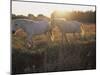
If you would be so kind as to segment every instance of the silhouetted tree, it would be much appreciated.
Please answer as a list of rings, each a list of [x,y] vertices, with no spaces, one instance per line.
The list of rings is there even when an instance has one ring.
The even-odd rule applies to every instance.
[[[28,14],[28,19],[35,20],[36,17],[32,14]]]

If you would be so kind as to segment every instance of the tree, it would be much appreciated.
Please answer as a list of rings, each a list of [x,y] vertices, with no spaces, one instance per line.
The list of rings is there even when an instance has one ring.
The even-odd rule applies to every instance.
[[[28,19],[34,20],[36,17],[32,14],[28,14]]]

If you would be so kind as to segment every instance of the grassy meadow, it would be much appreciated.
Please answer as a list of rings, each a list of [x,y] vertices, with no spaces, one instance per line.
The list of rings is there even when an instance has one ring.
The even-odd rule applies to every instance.
[[[79,39],[75,40],[72,34],[67,34],[67,38],[72,41],[68,42],[65,41],[65,39],[62,45],[61,34],[61,33],[59,29],[57,28],[53,29],[53,33],[55,37],[55,41],[54,42],[50,42],[47,37],[46,35],[39,35],[33,36],[33,41],[34,39],[35,44],[32,48],[28,48],[24,45],[26,44],[25,41],[27,35],[24,31],[20,30],[15,34],[17,35],[12,34],[12,73],[16,74],[21,73],[32,73],[49,72],[61,71],[78,70],[95,69],[96,67],[96,29],[95,31],[96,27],[95,24],[85,24],[83,28],[84,28],[85,32],[85,37],[83,39]]]

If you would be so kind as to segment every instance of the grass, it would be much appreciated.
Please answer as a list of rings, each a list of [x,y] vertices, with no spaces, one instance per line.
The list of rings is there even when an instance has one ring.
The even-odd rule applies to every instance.
[[[22,36],[16,36],[12,35],[12,72],[13,74],[26,73],[35,73],[57,71],[61,71],[78,70],[91,69],[95,69],[96,67],[96,45],[95,36],[95,32],[88,34],[90,33],[85,34],[85,39],[83,40],[73,41],[69,43],[64,41],[63,45],[62,42],[63,41],[56,39],[56,41],[54,42],[49,42],[46,36],[42,35],[34,37],[33,39],[36,43],[36,46],[35,46],[31,48],[30,49],[25,46],[25,41],[24,43],[25,37],[26,36],[20,37]],[[56,31],[55,34],[57,37]],[[45,71],[45,67],[46,65],[46,69]],[[92,39],[94,40],[91,40]],[[38,43],[40,44],[37,44]]]

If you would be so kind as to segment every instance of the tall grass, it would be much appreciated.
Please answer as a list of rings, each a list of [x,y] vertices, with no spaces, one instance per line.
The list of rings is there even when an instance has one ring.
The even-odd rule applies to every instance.
[[[55,31],[54,34],[56,37],[57,38],[55,42],[49,42],[47,37],[45,35],[33,36],[33,40],[35,41],[35,46],[31,48],[30,49],[25,46],[27,44],[25,43],[26,35],[25,37],[24,34],[26,33],[21,33],[23,36],[16,36],[19,34],[13,35],[12,36],[12,73],[24,73],[41,72],[48,72],[55,71],[76,70],[91,69],[95,69],[96,67],[96,43],[95,30],[94,32],[95,26],[92,33],[91,28],[92,27],[85,27],[83,28],[88,28],[88,31],[90,28],[90,32],[85,30],[85,38],[87,39],[82,40],[78,40],[81,42],[72,41],[72,43],[65,42],[65,39],[63,45],[62,42],[60,32],[61,31]],[[60,56],[59,58],[60,55],[63,59],[61,62],[62,62],[62,65],[59,65]],[[90,40],[90,39],[94,39],[95,40]],[[45,64],[46,66],[46,71],[45,68]]]

